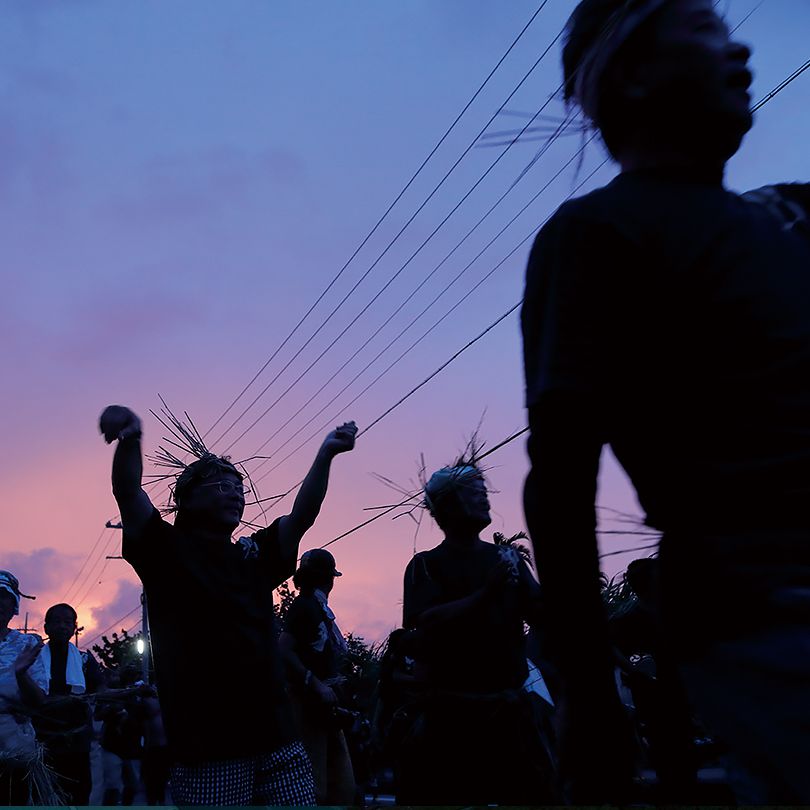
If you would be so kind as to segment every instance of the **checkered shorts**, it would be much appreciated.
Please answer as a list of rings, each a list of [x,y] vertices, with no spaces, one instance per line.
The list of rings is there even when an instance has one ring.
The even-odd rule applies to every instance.
[[[311,763],[301,743],[295,742],[271,753],[236,759],[222,760],[192,765],[179,765],[172,768],[170,785],[174,802],[178,805],[213,805],[217,806],[256,805],[308,806],[316,804]]]

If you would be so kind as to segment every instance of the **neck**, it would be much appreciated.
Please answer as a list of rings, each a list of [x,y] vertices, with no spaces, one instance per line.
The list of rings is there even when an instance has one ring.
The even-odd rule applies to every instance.
[[[463,548],[467,548],[471,547],[480,541],[480,534],[474,530],[468,529],[459,529],[455,530],[445,530],[445,542],[452,546]]]
[[[670,147],[665,144],[660,144],[650,148],[639,147],[628,149],[617,156],[618,160],[623,172],[645,170],[665,170],[669,169],[685,171],[692,175],[696,174],[717,177],[722,181],[726,163],[724,159],[710,157],[706,155],[697,155],[680,148]]]
[[[48,645],[51,649],[60,652],[65,652],[68,648],[70,640],[55,640],[49,638]]]

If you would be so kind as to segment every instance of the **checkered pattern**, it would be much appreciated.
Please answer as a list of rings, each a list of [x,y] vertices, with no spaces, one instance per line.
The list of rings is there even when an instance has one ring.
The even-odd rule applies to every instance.
[[[193,765],[173,767],[171,777],[171,790],[174,802],[178,805],[212,805],[216,806],[259,805],[307,806],[316,804],[311,763],[301,743],[296,742],[271,753],[238,759],[214,761]]]

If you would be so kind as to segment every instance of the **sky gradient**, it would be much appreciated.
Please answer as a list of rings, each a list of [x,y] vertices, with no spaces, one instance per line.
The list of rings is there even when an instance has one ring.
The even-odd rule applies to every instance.
[[[46,606],[66,599],[77,607],[89,641],[138,606],[139,582],[125,561],[104,559],[120,552],[120,534],[103,526],[117,511],[108,485],[112,451],[97,433],[97,417],[107,403],[128,404],[145,419],[145,449],[152,452],[165,432],[148,411],[159,408],[158,393],[206,432],[274,351],[358,246],[537,8],[539,1],[501,4],[455,0],[416,0],[411,3],[181,0],[135,4],[7,0],[0,11],[0,216],[4,257],[0,323],[7,464],[0,489],[0,567],[12,570],[37,601],[22,605],[38,629]],[[329,322],[296,354],[342,298],[363,276],[558,33],[574,3],[550,0],[423,171],[311,316],[208,437],[214,450],[242,459],[261,453],[273,458],[250,462],[262,497],[285,491],[303,476],[323,434],[347,418],[368,425],[520,299],[530,234],[605,157],[596,143],[556,179],[476,261],[471,261],[580,148],[577,134],[559,139],[480,225],[475,225],[529,164],[542,142],[518,143],[504,155],[446,223],[419,248],[503,151],[474,147]],[[374,514],[365,509],[399,499],[372,472],[411,488],[423,456],[429,471],[453,460],[480,422],[479,435],[490,447],[525,425],[518,320],[515,312],[360,439],[354,453],[336,459],[326,504],[301,549],[319,546]],[[331,546],[343,573],[331,600],[343,629],[379,640],[399,622],[402,573],[413,551],[437,545],[441,535],[429,522],[387,516]],[[727,175],[730,187],[743,190],[779,180],[810,180],[808,73],[765,107]],[[810,5],[796,0],[766,0],[738,32],[754,48],[755,100],[806,60]],[[494,531],[516,532],[524,528],[519,496],[527,466],[522,438],[488,458]],[[536,111],[560,84],[559,48],[555,45],[506,105],[511,112]],[[600,504],[637,515],[636,501],[620,470],[607,456],[600,481]],[[481,280],[480,286],[367,391],[360,392]],[[604,554],[634,548],[649,538],[608,534],[601,541]],[[500,114],[487,132],[520,128],[529,116]],[[755,0],[731,0],[726,4],[732,25],[754,8]],[[383,350],[469,264],[464,273],[389,350]],[[621,571],[634,553],[605,557],[607,572]],[[605,183],[615,171],[607,165],[583,187]],[[564,106],[554,99],[543,114],[563,116]],[[269,520],[291,505],[288,498],[267,514]],[[603,528],[613,531],[627,525],[605,519]],[[267,392],[225,432],[269,383]],[[119,624],[136,626],[137,613]]]

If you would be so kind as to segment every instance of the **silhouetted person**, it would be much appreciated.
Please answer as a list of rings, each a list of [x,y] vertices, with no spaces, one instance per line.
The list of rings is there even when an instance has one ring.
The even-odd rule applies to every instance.
[[[528,676],[523,621],[538,619],[541,589],[515,550],[482,541],[479,534],[490,522],[490,509],[484,477],[474,465],[463,463],[436,471],[424,487],[425,504],[446,538],[436,548],[416,554],[406,569],[404,580],[403,627],[414,631],[406,646],[415,660],[415,677],[422,684],[423,696],[401,751],[397,799],[400,804],[553,804],[551,770],[533,715],[531,700],[522,688]]]
[[[299,734],[312,761],[317,803],[323,805],[345,805],[354,803],[355,787],[352,763],[346,739],[339,721],[340,698],[347,647],[328,602],[336,577],[342,576],[331,553],[324,549],[313,549],[304,553],[292,580],[300,592],[288,609],[279,643],[286,665],[293,709]]]
[[[141,778],[145,791],[148,806],[164,804],[170,774],[171,760],[157,693],[154,687],[144,685],[139,693],[139,709],[144,731],[144,744],[141,765]]]
[[[148,602],[157,686],[169,745],[175,762],[170,783],[177,804],[312,804],[314,799],[311,764],[300,742],[294,737],[274,627],[272,590],[294,573],[301,537],[314,523],[326,493],[330,466],[335,455],[353,449],[356,426],[349,422],[327,435],[296,497],[291,513],[236,544],[230,536],[240,523],[246,503],[243,476],[228,460],[209,453],[186,467],[175,482],[174,495],[177,511],[174,526],[163,520],[142,488],[141,427],[138,417],[126,407],[109,406],[101,416],[101,430],[108,442],[118,441],[113,464],[113,488],[124,526],[123,554],[141,578]],[[188,631],[199,624],[204,614],[204,635]]]
[[[784,185],[770,191],[785,204],[773,206],[729,192],[723,185],[724,167],[751,126],[749,49],[733,40],[710,0],[582,0],[570,18],[563,55],[566,91],[598,129],[622,173],[605,187],[563,205],[538,235],[529,262],[522,319],[532,469],[526,485],[525,507],[537,563],[549,603],[556,662],[565,684],[562,760],[576,803],[620,801],[627,797],[632,751],[615,687],[604,610],[600,599],[594,504],[600,452],[609,443],[633,483],[649,524],[664,531],[661,547],[662,607],[668,645],[677,653],[691,702],[710,729],[732,747],[760,781],[761,793],[748,793],[749,802],[810,803],[810,632],[810,518],[810,248],[801,203],[808,190]]]
[[[77,613],[71,605],[60,603],[50,607],[45,614],[44,629],[48,639],[41,656],[49,676],[47,691],[49,699],[41,708],[43,717],[35,723],[38,738],[46,747],[49,764],[56,776],[60,790],[64,793],[66,805],[88,805],[92,786],[90,754],[93,732],[91,706],[81,696],[94,693],[104,684],[100,667],[90,652],[82,653],[71,641],[77,629]]]
[[[34,729],[25,709],[31,707],[38,707],[44,702],[47,685],[47,672],[40,655],[43,647],[43,640],[35,634],[28,634],[9,628],[9,622],[18,613],[22,594],[17,578],[8,571],[0,571],[0,805],[28,805],[33,799],[52,800],[52,796],[37,796],[34,787],[34,771],[39,775],[42,769]]]
[[[610,620],[609,629],[626,685],[631,691],[637,719],[648,742],[650,760],[657,774],[656,803],[673,804],[703,804],[697,779],[698,761],[695,743],[696,729],[692,720],[692,714],[673,660],[673,651],[661,640],[659,562],[657,558],[643,558],[632,561],[625,572],[625,581],[635,598],[628,607]],[[684,582],[684,591],[688,592],[688,582]]]

